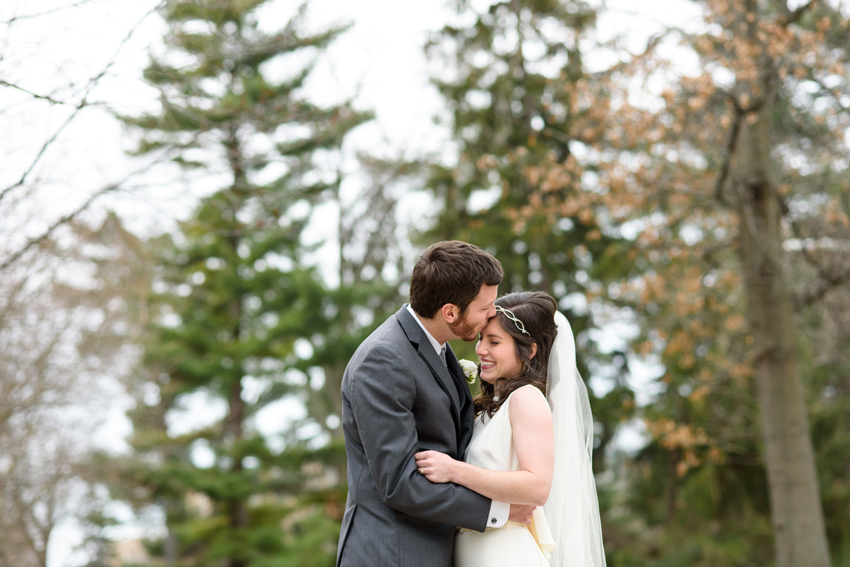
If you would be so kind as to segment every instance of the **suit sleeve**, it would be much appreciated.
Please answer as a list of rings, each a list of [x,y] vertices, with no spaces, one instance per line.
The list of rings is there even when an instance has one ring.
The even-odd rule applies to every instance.
[[[420,449],[412,407],[416,396],[416,385],[412,372],[399,353],[387,346],[381,345],[372,348],[350,376],[349,388],[351,405],[359,437],[380,496],[387,506],[419,519],[483,531],[487,524],[491,500],[465,488],[451,483],[437,484],[429,481],[416,470],[414,454]]]

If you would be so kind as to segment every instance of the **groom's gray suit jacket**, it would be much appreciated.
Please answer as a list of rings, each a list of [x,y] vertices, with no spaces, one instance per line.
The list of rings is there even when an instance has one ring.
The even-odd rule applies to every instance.
[[[347,366],[342,382],[342,417],[348,466],[348,495],[338,547],[337,567],[451,567],[456,526],[483,531],[487,524],[491,500],[456,484],[433,484],[417,472],[414,453],[425,450],[441,451],[458,460],[462,457],[471,438],[474,415],[471,396],[454,353],[447,347],[447,369],[417,322],[404,306],[377,329],[361,344]]]

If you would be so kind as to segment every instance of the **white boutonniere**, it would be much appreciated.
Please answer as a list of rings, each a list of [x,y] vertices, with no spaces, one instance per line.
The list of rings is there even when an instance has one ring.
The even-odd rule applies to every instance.
[[[462,359],[458,361],[461,368],[463,372],[466,377],[467,382],[470,384],[474,383],[479,374],[478,366],[470,360]]]

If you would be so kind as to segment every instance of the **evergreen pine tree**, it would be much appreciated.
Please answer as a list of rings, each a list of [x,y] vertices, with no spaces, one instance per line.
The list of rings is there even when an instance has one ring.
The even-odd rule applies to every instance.
[[[346,104],[322,107],[307,101],[301,92],[318,54],[343,31],[342,27],[311,35],[303,30],[304,7],[279,32],[267,33],[259,24],[258,12],[267,0],[171,0],[163,7],[169,52],[145,69],[145,78],[160,90],[161,110],[125,121],[143,133],[138,152],[166,149],[180,166],[224,173],[222,187],[201,201],[191,218],[181,224],[172,244],[164,244],[151,303],[152,322],[145,343],[144,366],[148,380],[139,390],[139,405],[132,411],[134,456],[122,466],[127,491],[138,504],[156,503],[164,512],[169,535],[149,547],[167,563],[240,567],[279,564],[330,565],[335,557],[338,523],[322,504],[338,498],[339,482],[323,463],[341,460],[340,452],[313,439],[317,431],[293,426],[283,435],[267,436],[257,425],[257,414],[284,398],[310,387],[296,347],[298,339],[326,331],[335,317],[326,307],[327,291],[313,270],[305,265],[301,235],[316,199],[332,196],[340,179],[323,171],[317,163],[338,151],[346,133],[369,117]],[[202,429],[175,430],[174,418],[187,408],[206,414]],[[282,413],[274,415],[281,427],[291,418]],[[289,72],[284,78],[271,78],[278,67]]]
[[[582,164],[574,152],[586,152],[602,133],[587,124],[588,82],[593,80],[583,67],[580,43],[595,23],[595,11],[583,1],[515,0],[493,2],[486,11],[477,11],[469,2],[458,0],[458,25],[448,25],[430,40],[427,51],[439,68],[433,79],[447,103],[457,156],[454,165],[433,164],[428,185],[444,205],[427,237],[431,240],[455,238],[475,243],[498,257],[506,273],[499,291],[542,290],[554,296],[567,316],[581,344],[579,366],[585,379],[604,373],[615,383],[604,399],[591,399],[599,424],[594,462],[598,468],[618,424],[629,417],[633,395],[625,379],[628,369],[624,352],[600,354],[584,332],[596,325],[590,302],[604,292],[604,282],[622,277],[630,271],[616,234],[603,230],[604,220],[592,206],[583,206]],[[556,167],[562,174],[556,179],[541,178],[533,172]]]

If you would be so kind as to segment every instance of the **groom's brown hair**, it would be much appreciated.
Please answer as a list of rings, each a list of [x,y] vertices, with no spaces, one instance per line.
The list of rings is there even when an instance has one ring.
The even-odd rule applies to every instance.
[[[504,273],[499,261],[489,253],[474,245],[465,242],[453,240],[439,242],[432,245],[422,254],[414,267],[410,283],[410,305],[418,315],[431,319],[444,304],[453,304],[459,306],[462,315],[478,294],[483,284],[492,286],[501,283]]]

